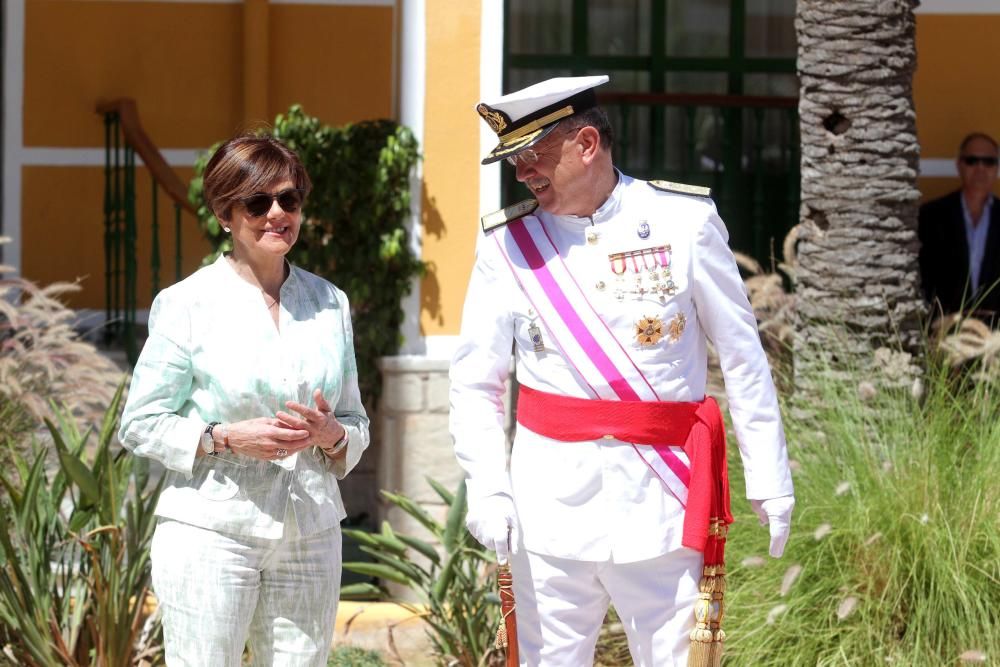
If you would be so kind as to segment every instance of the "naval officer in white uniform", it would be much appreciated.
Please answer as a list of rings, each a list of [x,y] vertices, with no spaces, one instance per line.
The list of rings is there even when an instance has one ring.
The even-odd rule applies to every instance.
[[[506,159],[535,198],[485,217],[464,309],[460,340],[451,368],[451,427],[457,458],[467,474],[470,532],[513,568],[521,665],[576,667],[592,664],[597,635],[610,602],[623,621],[635,665],[686,665],[704,555],[686,539],[684,519],[692,462],[678,441],[654,450],[631,434],[584,437],[564,434],[608,430],[617,406],[636,401],[683,406],[700,405],[705,397],[708,340],[718,351],[746,478],[746,495],[771,534],[770,555],[780,557],[787,539],[794,498],[778,401],[747,296],[727,241],[728,234],[705,188],[636,180],[616,170],[611,159],[612,129],[593,92],[608,76],[555,78],[476,106],[501,142],[482,163]],[[512,348],[522,392],[517,432],[507,470],[502,400]],[[574,413],[562,409],[561,399],[593,401]]]

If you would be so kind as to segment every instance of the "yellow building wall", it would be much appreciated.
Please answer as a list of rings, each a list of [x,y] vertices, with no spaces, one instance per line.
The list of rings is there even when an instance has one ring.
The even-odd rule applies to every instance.
[[[914,100],[917,113],[917,126],[922,158],[954,160],[962,138],[972,131],[981,131],[1000,139],[1000,88],[995,70],[995,38],[1000,32],[1000,15],[957,15],[919,14],[917,24],[918,67],[914,80]],[[931,199],[956,189],[959,185],[957,177],[920,178],[919,185],[924,199]],[[1000,186],[994,189],[1000,196]]]
[[[103,201],[104,185],[104,167],[59,167],[31,166],[22,170],[22,243],[26,251],[22,255],[22,274],[40,284],[80,279],[81,291],[71,297],[74,307],[102,309],[105,304],[105,265]],[[136,167],[136,200],[146,205],[137,208],[137,303],[147,308],[152,298],[152,226],[153,218],[150,174],[144,167]],[[157,202],[160,255],[159,286],[164,287],[175,282],[176,235],[174,205],[160,190]],[[209,248],[191,214],[182,211],[181,254],[182,276],[187,276],[198,268]],[[175,168],[181,179],[187,182],[193,177],[193,168]],[[52,192],[53,183],[59,187],[58,194]]]
[[[479,117],[473,110],[479,100],[480,28],[481,16],[479,2],[453,2],[449,0],[426,0],[426,93],[423,155],[424,190],[422,199],[423,257],[430,265],[421,285],[421,334],[429,336],[458,334],[462,305],[473,261],[476,236],[479,225]]]
[[[267,16],[268,81],[243,82],[243,4],[213,3],[28,0],[25,6],[23,140],[25,147],[104,148],[104,120],[94,111],[98,101],[124,97],[135,98],[145,131],[160,149],[203,149],[248,127],[243,110],[243,85],[266,86],[269,120],[296,102],[326,123],[337,124],[393,116],[393,8],[385,6],[301,5],[268,5]],[[42,283],[85,276],[82,292],[68,299],[74,308],[104,308],[103,205],[102,167],[23,167],[22,172],[22,274]],[[147,307],[150,301],[148,265],[151,211],[149,176],[140,168],[136,174],[140,265],[139,308]],[[209,248],[192,216],[183,214],[183,264],[186,274],[195,269]],[[166,284],[173,282],[173,209],[161,195],[161,225]],[[186,183],[192,176],[191,168],[175,169]]]

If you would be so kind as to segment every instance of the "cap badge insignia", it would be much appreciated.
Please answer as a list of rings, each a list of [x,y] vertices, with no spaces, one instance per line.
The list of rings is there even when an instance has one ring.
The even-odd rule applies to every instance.
[[[658,343],[663,336],[663,323],[661,319],[657,317],[649,317],[647,316],[640,319],[635,325],[635,333],[637,342],[644,347],[652,346]]]
[[[672,318],[668,324],[668,334],[670,342],[674,343],[678,341],[683,333],[686,325],[686,316],[682,313],[678,313]]]
[[[477,111],[484,119],[494,132],[498,134],[506,128],[508,124],[503,113],[493,109],[485,104],[481,103],[477,106]]]
[[[545,348],[540,328],[533,321],[528,329],[529,337],[533,345],[533,350],[536,352],[543,352]]]
[[[639,224],[637,228],[637,234],[640,239],[647,239],[650,235],[650,227],[647,221],[643,220]]]

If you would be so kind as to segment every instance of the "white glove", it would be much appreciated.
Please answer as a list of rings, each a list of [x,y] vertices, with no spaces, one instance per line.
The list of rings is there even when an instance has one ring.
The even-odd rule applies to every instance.
[[[771,557],[778,558],[782,556],[790,531],[790,523],[792,512],[795,502],[794,496],[789,495],[775,498],[759,500],[751,499],[750,502],[753,509],[759,518],[761,526],[769,525],[770,535],[770,544],[769,553]]]
[[[503,492],[475,499],[471,494],[468,499],[468,511],[466,519],[466,525],[471,534],[486,548],[496,552],[498,563],[503,564],[507,562],[511,553],[516,553],[519,537],[519,530],[513,501],[511,497]]]

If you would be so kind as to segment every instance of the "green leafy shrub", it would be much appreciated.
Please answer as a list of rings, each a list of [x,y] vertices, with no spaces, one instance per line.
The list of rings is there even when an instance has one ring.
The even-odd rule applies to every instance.
[[[410,212],[410,175],[419,158],[417,142],[408,129],[388,120],[369,121],[335,128],[323,124],[296,105],[277,117],[270,133],[297,152],[313,182],[313,189],[303,208],[304,219],[297,244],[287,257],[291,263],[324,277],[343,289],[350,299],[355,325],[355,348],[359,363],[359,383],[366,406],[375,406],[381,383],[375,361],[380,357],[397,353],[401,343],[400,328],[404,315],[400,300],[409,293],[412,279],[424,272],[424,265],[410,249],[406,225]],[[202,176],[212,150],[197,161],[188,196],[198,210],[199,221],[214,250],[206,262],[231,249],[231,241],[204,202]]]
[[[422,617],[429,627],[428,633],[441,663],[463,667],[503,664],[503,655],[493,645],[500,615],[495,555],[478,544],[465,527],[467,508],[465,483],[461,483],[454,494],[432,480],[427,481],[449,507],[446,522],[442,525],[415,501],[403,495],[382,491],[382,496],[420,523],[441,544],[442,554],[429,542],[396,532],[387,522],[383,522],[380,533],[372,533],[356,530],[345,530],[344,534],[354,538],[362,545],[361,549],[375,558],[375,563],[356,562],[343,564],[344,569],[405,586],[417,593],[424,606],[398,603]],[[371,584],[355,584],[343,588],[342,597],[381,596],[384,592]]]
[[[89,447],[90,430],[81,433],[68,413],[59,412],[58,424],[45,420],[59,466],[53,475],[46,469],[45,448],[38,446],[30,463],[13,452],[13,470],[0,471],[0,481],[6,493],[0,508],[0,639],[7,655],[21,665],[99,665],[109,667],[127,667],[141,659],[152,660],[159,654],[157,617],[146,623],[146,599],[150,584],[149,545],[155,525],[153,510],[162,485],[153,484],[135,457],[111,450],[123,389],[120,385],[104,416],[95,447]]]
[[[386,664],[380,653],[376,651],[353,646],[337,646],[332,650],[328,660],[328,667],[386,667]]]

